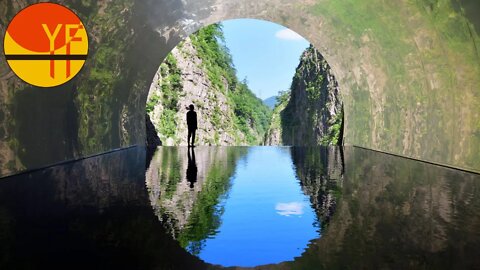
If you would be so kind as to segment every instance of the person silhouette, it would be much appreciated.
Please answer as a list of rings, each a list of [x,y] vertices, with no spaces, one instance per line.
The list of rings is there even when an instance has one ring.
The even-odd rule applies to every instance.
[[[194,110],[194,105],[192,104],[190,104],[188,108],[189,108],[189,110],[186,115],[187,124],[188,130],[187,145],[193,147],[194,147],[194,144],[197,127],[197,115],[195,111]],[[192,138],[191,143],[190,145],[190,138]]]
[[[187,152],[188,154],[188,164],[186,172],[186,176],[187,180],[190,184],[190,188],[194,188],[194,183],[197,182],[197,168],[196,164],[194,148],[192,146],[192,148],[188,148]],[[190,149],[192,153],[190,155]]]

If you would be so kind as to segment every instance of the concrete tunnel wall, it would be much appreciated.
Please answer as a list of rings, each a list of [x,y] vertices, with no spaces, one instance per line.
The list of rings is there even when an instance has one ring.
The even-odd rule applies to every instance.
[[[351,0],[302,0],[298,1],[276,0],[109,0],[66,1],[53,1],[66,5],[75,11],[86,25],[90,42],[89,58],[79,75],[67,84],[49,89],[36,88],[22,82],[10,70],[2,53],[0,61],[0,177],[133,145],[143,145],[145,140],[144,114],[147,94],[155,72],[164,58],[181,40],[205,25],[232,18],[251,18],[267,20],[283,25],[297,32],[309,40],[321,51],[332,67],[339,81],[345,104],[345,143],[474,171],[480,172],[480,18],[476,15],[480,10],[480,2],[473,0],[419,0],[415,1]],[[0,31],[3,39],[8,23],[19,10],[38,1],[6,0],[0,3]]]

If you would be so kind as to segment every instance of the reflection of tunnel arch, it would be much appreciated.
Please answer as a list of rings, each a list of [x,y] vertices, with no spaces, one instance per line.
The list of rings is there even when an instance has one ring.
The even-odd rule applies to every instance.
[[[126,0],[113,2],[97,1],[68,4],[85,22],[92,42],[90,57],[77,80],[47,92],[24,85],[10,72],[4,60],[0,65],[1,92],[0,109],[0,175],[6,175],[62,161],[86,156],[136,144],[144,144],[144,121],[143,111],[149,84],[163,57],[182,39],[204,25],[228,19],[247,17],[272,21],[288,27],[310,40],[325,56],[338,78],[341,88],[345,90],[346,143],[384,151],[476,171],[480,171],[480,128],[479,95],[480,83],[478,22],[468,17],[480,8],[477,2],[464,0],[457,5],[447,2],[418,1],[414,3],[374,1],[349,1],[304,0],[293,3],[276,0],[218,1],[211,0],[193,1],[137,1]],[[27,4],[7,1],[0,5],[0,13],[5,15],[0,21],[2,31],[15,13]]]

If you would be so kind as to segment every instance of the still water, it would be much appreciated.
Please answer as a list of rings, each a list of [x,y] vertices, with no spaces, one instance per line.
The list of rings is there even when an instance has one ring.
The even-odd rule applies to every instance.
[[[222,269],[231,265],[241,270],[255,265],[257,269],[480,269],[480,179],[479,175],[353,147],[337,148],[311,147],[197,147],[193,152],[181,147],[160,147],[152,154],[139,147],[132,148],[7,178],[0,179],[0,269]]]
[[[317,218],[308,196],[302,189],[301,181],[297,178],[291,155],[291,149],[287,147],[214,148],[208,147],[199,147],[194,149],[180,148],[160,148],[153,159],[147,172],[147,186],[152,188],[154,195],[152,200],[159,216],[168,215],[177,222],[175,238],[181,239],[182,246],[206,262],[227,266],[253,266],[287,261],[300,256],[312,240],[320,236],[320,222]],[[179,168],[180,174],[172,176],[168,175],[158,176],[165,172],[165,168],[159,167],[172,157],[187,161],[187,168],[183,170]],[[174,195],[161,197],[169,191]],[[202,179],[191,185],[195,178]],[[190,175],[194,167],[196,175]],[[158,192],[159,188],[166,191]]]

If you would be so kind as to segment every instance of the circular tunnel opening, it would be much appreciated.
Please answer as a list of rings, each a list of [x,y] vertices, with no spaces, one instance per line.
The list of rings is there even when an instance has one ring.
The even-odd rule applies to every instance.
[[[263,269],[345,269],[360,265],[367,269],[390,268],[466,269],[478,267],[480,257],[474,255],[480,248],[479,220],[480,116],[480,75],[479,54],[478,1],[351,1],[280,1],[276,0],[214,1],[62,1],[84,18],[92,43],[91,54],[78,80],[54,89],[42,90],[21,83],[5,64],[1,65],[0,148],[0,175],[19,174],[1,181],[0,196],[1,257],[0,268],[93,268],[218,269],[186,251],[182,246],[201,247],[210,231],[221,231],[229,211],[228,201],[237,194],[234,177],[248,180],[271,171],[284,172],[293,166],[298,183],[289,190],[308,202],[286,195],[269,204],[268,212],[277,218],[293,219],[313,208],[321,236],[292,261],[257,267]],[[159,148],[145,175],[144,136],[146,95],[160,59],[193,29],[226,18],[246,17],[274,20],[299,31],[317,46],[332,65],[342,88],[346,111],[348,144],[360,147],[345,147],[345,167],[339,147],[242,147],[200,146],[195,149],[177,146]],[[5,1],[0,6],[4,16],[0,26],[4,31],[7,21],[29,1]],[[279,134],[289,136],[294,146],[310,139],[300,135],[301,125]],[[277,195],[287,173],[282,173],[282,178],[269,177],[268,193]],[[262,202],[253,201],[247,211],[263,207]],[[249,165],[260,167],[255,174],[245,174]],[[179,198],[188,201],[183,209],[175,209]],[[253,199],[257,188],[246,194]],[[450,167],[478,172],[473,174]],[[270,226],[278,232],[283,227]],[[389,155],[368,149],[396,154]]]
[[[234,266],[251,267],[293,260],[309,249],[312,241],[321,237],[322,230],[334,212],[334,205],[329,194],[338,186],[338,179],[324,181],[321,195],[316,193],[312,183],[300,176],[304,169],[329,180],[333,171],[342,173],[343,167],[339,148],[326,148],[322,147],[341,145],[343,140],[343,104],[338,84],[328,62],[313,45],[295,32],[278,24],[260,20],[236,19],[205,26],[182,41],[166,56],[155,75],[146,101],[147,144],[155,149],[148,166],[146,180],[152,207],[165,228],[184,249],[208,263],[229,267]],[[189,111],[195,111],[197,116],[196,147],[190,147]],[[337,157],[339,166],[325,173],[321,164],[330,155]],[[307,159],[313,159],[315,164],[309,164],[304,168]],[[308,148],[292,148],[284,146],[299,146]],[[164,146],[155,148],[158,143]]]
[[[337,80],[326,60],[313,45],[294,31],[277,24],[261,20],[247,19],[237,19],[209,25],[199,30],[182,41],[167,55],[153,78],[146,104],[147,124],[147,141],[149,145],[187,146],[188,124],[185,115],[190,105],[194,105],[198,118],[198,128],[196,134],[196,145],[341,145],[343,140],[343,104]]]

